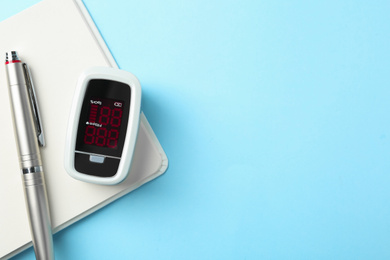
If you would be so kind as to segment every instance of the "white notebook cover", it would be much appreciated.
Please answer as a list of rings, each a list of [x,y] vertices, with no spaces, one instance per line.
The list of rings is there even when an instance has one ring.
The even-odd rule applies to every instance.
[[[132,166],[128,179],[116,186],[103,186],[86,183],[71,178],[64,170],[64,144],[70,107],[75,87],[79,74],[85,69],[92,66],[107,66],[118,67],[83,4],[80,0],[44,0],[36,5],[0,23],[0,72],[0,117],[1,121],[0,134],[2,138],[0,148],[0,259],[7,259],[31,245],[31,240],[22,184],[13,130],[4,63],[1,60],[6,51],[13,50],[18,51],[19,57],[30,66],[40,108],[47,146],[41,149],[54,232],[62,229],[165,172],[169,162],[166,156],[144,115],[141,115],[141,122]]]

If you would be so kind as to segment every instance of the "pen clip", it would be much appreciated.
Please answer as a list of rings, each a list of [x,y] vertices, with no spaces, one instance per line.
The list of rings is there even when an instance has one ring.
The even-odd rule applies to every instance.
[[[45,141],[44,134],[42,126],[41,118],[40,114],[35,90],[32,79],[30,70],[27,64],[23,62],[23,66],[27,87],[30,98],[33,113],[34,121],[36,129],[37,138],[39,146],[45,146]]]

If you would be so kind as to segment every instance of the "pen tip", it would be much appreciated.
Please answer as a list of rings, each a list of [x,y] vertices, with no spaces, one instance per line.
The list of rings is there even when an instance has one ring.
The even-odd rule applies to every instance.
[[[8,51],[10,52],[6,52],[6,63],[9,62],[15,62],[20,61],[19,59],[16,51]]]

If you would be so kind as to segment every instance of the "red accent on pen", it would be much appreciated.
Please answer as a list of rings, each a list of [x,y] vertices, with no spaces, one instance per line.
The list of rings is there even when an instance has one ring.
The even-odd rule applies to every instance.
[[[18,60],[14,60],[10,61],[6,61],[5,63],[6,65],[10,63],[19,63],[22,61]]]

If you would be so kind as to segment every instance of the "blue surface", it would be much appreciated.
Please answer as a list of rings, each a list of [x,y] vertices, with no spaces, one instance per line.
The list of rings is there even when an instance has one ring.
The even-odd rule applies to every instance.
[[[120,67],[137,75],[143,86],[143,109],[169,158],[170,167],[164,175],[55,235],[54,239],[57,259],[390,259],[390,254],[390,174],[390,122],[389,118],[390,74],[390,1],[205,1],[128,1],[120,0],[100,1],[86,0],[86,5]],[[3,7],[26,8],[26,2],[1,0],[0,18],[4,19],[13,13]],[[29,249],[12,260],[34,259],[33,250]]]

